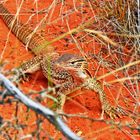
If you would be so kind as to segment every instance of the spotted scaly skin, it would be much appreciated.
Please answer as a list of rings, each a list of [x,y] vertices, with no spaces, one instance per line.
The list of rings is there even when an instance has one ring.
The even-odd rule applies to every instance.
[[[102,105],[102,110],[101,119],[103,119],[104,112],[112,119],[117,118],[115,117],[120,117],[122,115],[127,115],[125,111],[122,109],[121,108],[112,106],[107,99],[106,94],[101,86],[101,84],[94,78],[89,78],[85,81],[84,85],[85,83],[85,87],[98,93],[99,95],[100,101]]]
[[[32,59],[24,63],[20,66],[20,71],[21,69],[23,73],[32,73],[40,69],[42,69],[44,76],[49,80],[56,85],[61,85],[59,89],[58,94],[64,95],[63,96],[63,100],[60,108],[63,109],[63,106],[65,102],[65,93],[72,90],[77,87],[84,83],[86,84],[86,88],[88,88],[95,91],[95,92],[99,93],[100,100],[102,104],[102,110],[108,114],[111,118],[118,116],[118,110],[111,106],[106,97],[106,95],[99,83],[91,78],[90,77],[89,72],[88,74],[86,70],[87,68],[87,62],[83,57],[76,55],[72,54],[68,54],[60,55],[58,53],[54,52],[54,48],[52,46],[46,47],[40,52],[34,51],[36,47],[41,46],[48,41],[43,37],[36,33],[34,33],[30,26],[27,24],[25,25],[20,22],[16,19],[14,17],[1,3],[0,5],[0,16],[3,20],[7,26],[18,39],[24,44],[28,46],[28,47],[36,56]]]

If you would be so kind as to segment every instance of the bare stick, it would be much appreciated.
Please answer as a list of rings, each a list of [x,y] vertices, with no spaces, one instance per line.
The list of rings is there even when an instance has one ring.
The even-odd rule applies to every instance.
[[[77,136],[75,135],[77,134],[73,133],[57,114],[52,111],[48,108],[47,108],[40,104],[32,100],[21,92],[19,89],[14,86],[14,84],[9,81],[5,76],[0,73],[0,84],[2,84],[11,94],[13,96],[17,99],[36,112],[42,115],[50,121],[56,128],[62,132],[64,136],[70,140],[81,140],[81,138]]]

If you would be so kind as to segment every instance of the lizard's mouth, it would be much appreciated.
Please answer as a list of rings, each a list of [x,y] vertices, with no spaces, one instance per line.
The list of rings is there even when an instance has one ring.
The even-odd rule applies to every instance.
[[[85,79],[91,77],[92,77],[89,71],[87,70],[89,69],[79,69],[77,72],[78,76],[81,78]]]
[[[83,71],[82,70],[78,70],[77,73],[79,77],[84,79],[87,78],[87,74]]]

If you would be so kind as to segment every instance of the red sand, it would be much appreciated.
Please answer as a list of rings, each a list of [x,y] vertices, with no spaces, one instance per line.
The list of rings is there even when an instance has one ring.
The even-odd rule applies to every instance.
[[[131,139],[135,137],[135,139],[140,139],[139,134],[125,127],[120,128],[120,129],[112,125],[108,125],[103,122],[93,121],[88,120],[78,117],[74,118],[69,118],[67,121],[68,126],[76,133],[88,140],[96,139],[101,140],[121,140]],[[51,40],[59,35],[68,31],[68,28],[66,24],[67,20],[69,25],[71,29],[78,26],[82,21],[85,21],[94,15],[91,10],[88,6],[83,8],[84,13],[77,12],[73,11],[67,18],[64,13],[65,18],[60,17],[61,1],[60,4],[55,5],[51,16],[50,13],[43,25],[39,28],[39,32],[45,35],[46,39]],[[36,123],[37,117],[42,118],[34,113],[33,111],[27,109],[23,104],[19,103],[14,103],[10,104],[5,104],[0,106],[0,115],[6,120],[10,120],[15,127],[16,123],[15,116],[17,116],[19,125],[20,124],[26,125],[24,129],[17,130],[13,127],[9,127],[5,128],[8,134],[13,138],[17,136],[16,140],[17,139],[32,133],[38,129]],[[3,60],[10,62],[6,66],[7,70],[18,66],[24,61],[29,59],[34,56],[30,52],[26,51],[23,44],[17,40],[15,36],[11,34],[7,40],[9,30],[0,18],[0,52],[3,53]],[[64,109],[65,113],[86,115],[86,116],[94,118],[99,118],[101,113],[101,107],[97,93],[87,90],[81,90],[71,94],[69,97],[74,97],[72,96],[77,95],[76,97],[72,98],[65,103]],[[107,96],[112,104],[115,105],[115,98],[120,95],[118,103],[124,106],[124,96],[130,98],[130,100],[133,100],[128,91],[119,83],[109,87],[104,86]],[[42,87],[47,88],[47,81],[40,71],[31,75],[28,82],[26,82],[20,85],[24,92],[28,93],[32,90],[40,90]],[[80,53],[71,37],[67,35],[65,38],[58,41],[53,44],[57,48],[56,51],[63,53],[67,52],[76,53]],[[53,138],[57,140],[62,137],[64,139],[60,132],[54,129],[54,128],[48,121],[44,119],[40,126],[40,139],[47,138],[48,135],[52,136]],[[23,4],[20,15],[20,20],[24,23],[28,20],[31,14],[30,11],[32,12],[36,11],[36,7],[32,0],[26,0]],[[89,51],[95,54],[100,50],[100,46],[93,40],[89,37],[85,37],[80,43],[86,55]],[[29,22],[34,28],[44,16],[44,14],[40,14],[34,16]],[[5,5],[11,12],[15,13],[16,10],[15,5],[16,2],[12,0],[8,0]],[[38,8],[39,10],[43,9],[47,7],[51,4],[51,0],[43,0],[38,2]],[[93,76],[97,68],[98,64],[96,60],[92,60],[89,65],[89,68]],[[64,6],[61,12],[65,13],[64,12],[74,8],[72,0],[67,0],[66,6]],[[114,121],[120,121],[123,123],[128,122],[132,122],[132,119],[128,117],[123,117]],[[97,74],[97,77],[107,72],[107,70],[101,67]],[[103,80],[110,81],[116,78],[114,76],[110,76]],[[43,104],[45,105],[49,104],[47,99],[44,99]],[[75,35],[76,38],[80,37],[84,34],[79,33]],[[105,116],[105,120],[111,120],[106,115]],[[131,109],[133,108],[133,103],[128,107]],[[29,96],[34,99],[36,95]],[[79,1],[76,4],[77,6],[81,4]],[[15,110],[18,105],[18,111]],[[0,139],[3,139],[2,135]],[[5,48],[6,41],[7,43]],[[35,134],[34,140],[36,136]]]

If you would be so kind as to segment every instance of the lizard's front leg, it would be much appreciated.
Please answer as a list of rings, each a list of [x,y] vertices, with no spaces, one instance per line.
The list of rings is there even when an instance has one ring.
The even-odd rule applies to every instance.
[[[57,106],[58,104],[57,108],[57,112],[59,113],[63,113],[64,108],[63,110],[63,108],[66,101],[67,95],[69,93],[73,90],[76,86],[74,82],[70,80],[66,81],[65,83],[61,84],[61,85],[57,93],[58,93],[58,102]]]
[[[104,112],[112,119],[117,118],[115,117],[120,117],[122,115],[127,115],[121,108],[112,106],[107,99],[106,94],[103,90],[100,84],[96,79],[91,78],[87,79],[85,86],[86,84],[86,88],[90,89],[98,93],[99,95],[100,100],[102,107],[101,119],[103,119]]]
[[[23,73],[32,73],[40,69],[40,65],[43,58],[43,56],[41,55],[37,55],[39,56],[36,56],[33,58],[22,64],[19,68]]]
[[[17,77],[16,79],[23,80],[21,79],[25,80],[29,79],[28,78],[26,74],[30,73],[34,73],[36,71],[40,69],[40,64],[43,56],[41,55],[37,55],[39,56],[35,56],[35,57],[31,59],[26,62],[25,62],[18,67],[17,70],[14,70],[14,73],[16,73]]]

